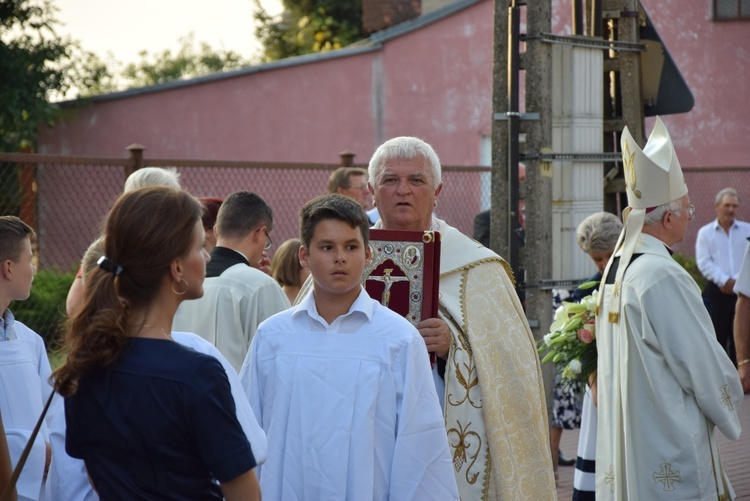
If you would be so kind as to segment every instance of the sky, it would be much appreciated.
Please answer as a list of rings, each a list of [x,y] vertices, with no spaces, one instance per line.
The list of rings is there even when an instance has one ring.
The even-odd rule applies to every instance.
[[[170,49],[174,52],[180,47],[179,40],[193,32],[196,42],[206,41],[215,49],[232,50],[247,58],[259,53],[260,44],[255,40],[253,16],[255,0],[129,0],[125,1],[103,0],[52,0],[58,10],[56,17],[60,22],[57,30],[59,35],[68,35],[81,42],[84,49],[96,53],[104,60],[108,60],[110,53],[115,61],[125,64],[140,60],[138,53],[144,50],[152,53]],[[261,0],[262,5],[273,14],[280,10],[280,0]]]

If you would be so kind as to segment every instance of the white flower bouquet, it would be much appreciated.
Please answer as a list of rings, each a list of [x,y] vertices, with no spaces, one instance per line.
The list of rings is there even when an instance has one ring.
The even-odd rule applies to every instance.
[[[556,366],[563,379],[578,380],[584,385],[588,383],[589,377],[597,369],[597,358],[595,313],[598,296],[598,291],[594,291],[591,295],[585,298],[579,303],[566,302],[558,308],[549,332],[538,344],[539,355],[545,354],[541,363],[553,362]],[[580,286],[586,288],[594,287],[599,282],[589,282]]]

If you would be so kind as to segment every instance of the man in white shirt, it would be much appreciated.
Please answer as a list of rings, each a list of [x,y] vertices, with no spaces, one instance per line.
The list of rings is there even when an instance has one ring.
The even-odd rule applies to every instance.
[[[750,231],[750,223],[736,220],[735,215],[739,202],[737,192],[732,188],[724,188],[716,194],[715,205],[717,218],[700,229],[696,241],[696,259],[699,270],[708,281],[703,291],[711,306],[711,317],[717,339],[732,360],[736,365],[736,356],[733,338],[733,325],[735,310],[736,296],[733,289],[739,272]]]
[[[238,373],[244,359],[257,326],[268,317],[289,307],[289,301],[278,283],[268,275],[252,266],[261,260],[263,251],[271,246],[270,234],[273,225],[272,210],[258,194],[241,191],[231,194],[225,199],[219,210],[215,229],[217,244],[211,252],[211,259],[206,268],[206,278],[203,285],[204,295],[200,299],[182,302],[174,318],[172,330],[196,333],[216,346]]]

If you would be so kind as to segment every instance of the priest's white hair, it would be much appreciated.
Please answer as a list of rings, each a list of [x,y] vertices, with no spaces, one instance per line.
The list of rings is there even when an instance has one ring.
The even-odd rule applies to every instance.
[[[441,182],[441,167],[439,159],[432,146],[421,139],[414,137],[403,136],[390,139],[377,148],[369,163],[368,171],[370,183],[373,187],[377,186],[385,166],[390,160],[404,159],[408,160],[417,157],[422,157],[425,162],[425,167],[429,168],[434,186],[437,187]]]

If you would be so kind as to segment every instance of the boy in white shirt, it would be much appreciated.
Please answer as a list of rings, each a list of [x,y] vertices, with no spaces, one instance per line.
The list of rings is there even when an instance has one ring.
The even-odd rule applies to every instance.
[[[271,317],[260,325],[239,375],[253,409],[268,438],[268,458],[259,473],[263,495],[270,499],[458,499],[444,424],[431,373],[427,349],[417,330],[405,319],[369,298],[361,284],[364,269],[370,258],[368,217],[357,201],[335,194],[316,198],[301,208],[300,222],[302,246],[299,255],[302,266],[310,270],[314,283],[313,292],[292,308]]]
[[[15,466],[36,424],[45,403],[52,390],[49,380],[51,371],[44,343],[41,337],[16,319],[8,308],[12,300],[26,300],[29,296],[35,270],[32,260],[31,238],[35,235],[33,230],[16,216],[0,216],[0,327],[0,410],[2,414],[12,463]],[[50,459],[47,426],[43,423],[16,486],[19,500],[36,500],[40,498],[44,475]]]

